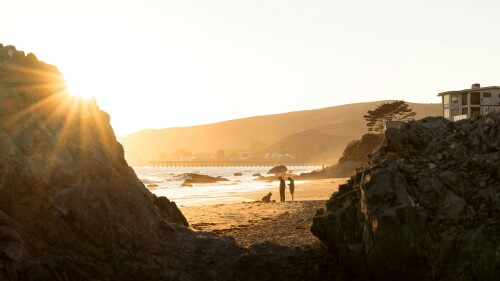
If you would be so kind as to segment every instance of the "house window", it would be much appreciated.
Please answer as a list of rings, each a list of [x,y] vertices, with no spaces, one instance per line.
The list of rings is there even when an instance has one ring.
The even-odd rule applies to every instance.
[[[487,92],[484,92],[483,94],[483,98],[491,98],[491,93]]]
[[[462,114],[464,115],[468,115],[468,108],[462,108]]]
[[[450,117],[458,116],[459,114],[459,109],[451,109],[451,116]]]
[[[459,94],[451,94],[451,103],[454,104],[458,104],[459,102]]]
[[[471,95],[471,105],[480,105],[480,93],[478,92],[472,92]]]

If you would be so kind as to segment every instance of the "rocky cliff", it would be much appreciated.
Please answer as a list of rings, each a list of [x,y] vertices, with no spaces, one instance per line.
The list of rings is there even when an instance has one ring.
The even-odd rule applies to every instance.
[[[343,152],[342,156],[339,160],[338,163],[328,168],[328,172],[333,176],[338,177],[348,177],[354,173],[358,168],[367,167],[368,163],[368,158],[378,146],[382,143],[383,137],[375,134],[368,133],[362,136],[360,140],[351,141],[345,148]]]
[[[55,67],[39,62],[33,54],[25,55],[11,46],[0,48],[0,157],[0,258],[0,272],[12,279],[50,275],[56,266],[70,269],[78,264],[110,272],[117,266],[127,266],[142,249],[145,253],[158,254],[166,251],[159,246],[163,237],[157,233],[162,228],[171,228],[169,222],[187,225],[186,220],[174,204],[165,198],[158,198],[149,192],[137,178],[124,159],[123,147],[117,142],[109,122],[110,116],[99,109],[93,100],[81,100],[67,94],[63,79]],[[106,265],[96,265],[110,260]]]
[[[117,141],[109,122],[110,116],[99,109],[94,101],[79,99],[68,95],[61,75],[56,68],[39,61],[33,54],[26,55],[13,47],[0,45],[0,280],[291,280],[322,280],[330,277],[329,257],[318,251],[283,248],[276,245],[261,245],[247,250],[235,244],[233,238],[188,230],[186,220],[175,204],[164,197],[157,197],[148,191],[125,161],[123,148]]]
[[[327,202],[326,212],[319,211],[310,230],[328,246],[330,251],[355,280],[498,280],[500,271],[500,113],[475,120],[452,122],[442,118],[429,118],[405,124],[401,130],[387,129],[385,142],[370,159],[370,167],[359,171]]]

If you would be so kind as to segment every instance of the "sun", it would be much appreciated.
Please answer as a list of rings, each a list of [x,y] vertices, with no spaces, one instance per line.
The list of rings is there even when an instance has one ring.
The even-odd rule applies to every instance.
[[[92,82],[87,79],[86,80],[87,76],[82,73],[72,73],[71,70],[63,73],[67,88],[69,93],[74,96],[85,99],[90,99],[95,97],[96,93],[95,88],[92,87]]]
[[[94,100],[101,109],[107,111],[113,117],[111,121],[114,129],[120,134],[129,133],[147,126],[159,128],[163,118],[157,118],[168,109],[168,114],[174,119],[183,119],[187,125],[205,121],[206,116],[187,113],[185,106],[175,106],[179,104],[188,104],[192,108],[203,110],[216,108],[208,105],[216,102],[204,91],[208,84],[185,55],[169,43],[156,36],[153,30],[149,30],[142,25],[127,21],[120,18],[92,16],[76,14],[64,16],[39,23],[28,34],[24,34],[23,38],[30,38],[26,45],[32,45],[42,59],[56,66],[64,78],[65,91],[69,96],[84,100]],[[145,110],[143,114],[131,114],[131,109]],[[157,125],[142,125],[157,121]],[[214,111],[210,113],[215,116],[219,113]],[[193,104],[193,97],[197,102]]]

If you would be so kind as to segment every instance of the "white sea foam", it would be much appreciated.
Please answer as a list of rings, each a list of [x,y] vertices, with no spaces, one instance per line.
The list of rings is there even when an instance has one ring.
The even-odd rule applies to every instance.
[[[165,196],[170,200],[175,202],[181,206],[206,205],[226,203],[234,203],[251,201],[241,196],[246,193],[262,192],[263,196],[270,191],[278,195],[278,187],[276,182],[266,182],[257,180],[253,174],[259,173],[266,176],[267,171],[272,167],[175,167],[163,168],[141,167],[134,167],[135,172],[141,181],[146,184],[154,183],[158,185],[152,192],[158,196]],[[195,184],[191,187],[182,187],[180,186],[186,177],[186,173],[194,173],[207,175],[215,177],[220,176],[230,180],[214,184]],[[311,171],[320,168],[315,166],[306,166],[304,167],[292,167],[293,173],[298,174]],[[233,176],[237,172],[243,173],[243,176]]]

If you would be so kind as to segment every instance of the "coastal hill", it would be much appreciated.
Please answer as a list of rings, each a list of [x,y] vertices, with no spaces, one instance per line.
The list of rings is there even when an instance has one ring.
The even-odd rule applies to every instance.
[[[225,150],[226,156],[233,153],[262,156],[268,153],[286,153],[297,156],[306,154],[317,159],[338,159],[342,154],[344,147],[351,141],[359,138],[367,132],[366,123],[363,116],[368,110],[372,110],[381,104],[391,101],[376,101],[371,102],[342,105],[318,109],[252,117],[197,126],[157,129],[147,129],[124,136],[118,137],[119,142],[124,146],[126,159],[130,165],[149,165],[149,161],[160,160],[171,155],[180,149],[184,149],[194,153],[215,154],[217,150]],[[428,116],[441,116],[441,104],[428,104],[408,103],[417,114],[416,118],[422,118]]]

